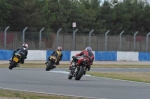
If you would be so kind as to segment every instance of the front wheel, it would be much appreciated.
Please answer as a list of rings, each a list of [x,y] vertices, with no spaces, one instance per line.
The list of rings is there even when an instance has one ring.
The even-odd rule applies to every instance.
[[[79,70],[75,78],[75,80],[80,80],[84,73],[84,67],[82,66],[80,66]]]
[[[9,67],[10,71],[11,70],[18,65],[17,64],[17,63],[13,61],[12,61]]]
[[[71,80],[73,76],[72,75],[71,70],[68,76],[68,79]]]
[[[47,68],[46,66],[46,71],[50,71],[53,67],[53,63],[54,64],[52,61],[48,61]]]

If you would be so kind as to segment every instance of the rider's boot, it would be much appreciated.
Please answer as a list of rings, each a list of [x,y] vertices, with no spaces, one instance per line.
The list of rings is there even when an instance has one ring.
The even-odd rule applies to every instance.
[[[48,62],[45,62],[46,65]]]
[[[72,66],[72,62],[69,63],[71,63],[69,67],[69,70],[71,70]]]

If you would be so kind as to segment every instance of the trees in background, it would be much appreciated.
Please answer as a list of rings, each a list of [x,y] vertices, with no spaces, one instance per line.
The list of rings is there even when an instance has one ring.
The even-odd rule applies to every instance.
[[[59,28],[63,28],[63,31],[67,33],[72,31],[72,22],[76,22],[78,30],[78,32],[85,33],[89,33],[93,28],[95,33],[105,33],[107,29],[108,30],[111,30],[111,34],[117,34],[121,32],[123,30],[128,31],[128,33],[133,33],[136,31],[138,31],[144,34],[149,32],[150,30],[150,6],[145,4],[142,2],[136,3],[138,2],[131,2],[131,0],[127,0],[124,2],[115,3],[113,4],[105,1],[103,5],[101,7],[100,4],[101,0],[0,0],[0,27],[5,27],[9,25],[11,28],[11,30],[15,30],[19,31],[24,29],[26,26],[31,27],[27,30],[32,31],[38,31],[43,27],[44,27],[49,31],[56,32]]]
[[[0,0],[0,29],[4,29],[2,28],[5,27],[8,23],[7,17],[8,18],[10,14],[10,10],[8,9],[10,9],[10,5],[5,1],[7,0]]]

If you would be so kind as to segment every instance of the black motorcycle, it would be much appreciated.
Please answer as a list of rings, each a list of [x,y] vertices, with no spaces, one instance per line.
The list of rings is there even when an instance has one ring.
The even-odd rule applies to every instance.
[[[50,57],[47,62],[46,65],[46,71],[49,71],[55,68],[56,66],[57,59],[56,56],[50,56]]]
[[[15,53],[15,54],[10,63],[9,69],[12,70],[14,68],[19,66],[20,64],[21,59],[21,55],[19,53]]]

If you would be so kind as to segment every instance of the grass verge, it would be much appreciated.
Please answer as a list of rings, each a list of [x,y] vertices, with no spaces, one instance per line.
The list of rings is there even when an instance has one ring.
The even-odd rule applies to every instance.
[[[18,91],[16,91],[12,90],[14,91],[10,90],[0,89],[0,99],[87,99],[89,98],[79,97],[65,96],[60,95],[56,95],[42,94],[30,92]]]
[[[133,65],[118,64],[95,64],[91,66],[93,67],[91,68],[150,68],[150,65],[135,65],[131,64]],[[22,64],[21,63],[20,68],[46,68],[46,65],[43,63],[24,63],[26,64]],[[69,66],[69,64],[61,64],[56,67],[60,68],[68,68]],[[10,64],[0,64],[0,68],[7,68],[9,65]]]
[[[89,74],[93,76],[102,77],[111,78],[125,80],[134,81],[141,82],[150,83],[150,73],[148,72],[89,72],[86,74]]]

